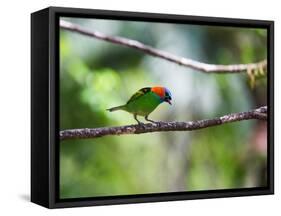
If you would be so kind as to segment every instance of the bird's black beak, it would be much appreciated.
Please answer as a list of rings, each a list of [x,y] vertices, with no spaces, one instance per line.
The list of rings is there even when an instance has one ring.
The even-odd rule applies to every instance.
[[[171,105],[172,105],[171,100],[169,99],[164,100]]]

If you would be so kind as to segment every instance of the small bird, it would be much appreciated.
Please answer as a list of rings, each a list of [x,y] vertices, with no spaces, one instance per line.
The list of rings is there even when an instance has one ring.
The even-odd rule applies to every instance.
[[[135,119],[138,123],[138,124],[142,124],[137,118],[138,114],[140,116],[144,116],[146,121],[148,121],[154,123],[158,123],[150,119],[148,119],[149,114],[153,111],[155,110],[155,108],[163,102],[168,102],[171,106],[171,101],[172,99],[170,91],[167,88],[159,86],[155,86],[157,87],[147,87],[143,88],[138,91],[130,98],[126,104],[108,109],[107,110],[111,112],[115,111],[120,110],[126,111],[133,114]]]

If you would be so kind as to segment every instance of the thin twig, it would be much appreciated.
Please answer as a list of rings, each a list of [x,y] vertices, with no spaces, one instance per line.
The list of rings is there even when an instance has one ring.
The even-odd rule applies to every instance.
[[[267,120],[267,105],[250,111],[244,112],[234,113],[211,119],[193,121],[185,122],[160,122],[157,124],[151,124],[151,123],[139,125],[130,125],[114,127],[92,128],[72,129],[68,130],[64,130],[60,132],[60,140],[78,139],[91,138],[96,138],[111,135],[139,134],[152,132],[171,131],[190,131],[219,125],[227,123],[235,122],[245,120],[254,119],[263,120]]]
[[[215,64],[210,64],[204,63],[190,59],[178,56],[165,51],[160,50],[144,44],[138,41],[122,37],[114,36],[110,36],[100,32],[92,30],[88,30],[83,28],[76,24],[67,21],[61,20],[60,25],[61,28],[67,30],[91,37],[109,42],[120,45],[136,49],[152,56],[161,58],[178,64],[187,67],[200,71],[207,73],[237,73],[250,71],[257,70],[265,70],[267,66],[267,61],[265,60],[256,63],[242,64],[225,65]]]

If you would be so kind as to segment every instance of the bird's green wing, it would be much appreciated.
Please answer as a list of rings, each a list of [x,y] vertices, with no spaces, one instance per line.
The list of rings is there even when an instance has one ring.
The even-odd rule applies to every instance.
[[[138,91],[133,95],[131,97],[128,101],[127,104],[128,104],[137,99],[141,97],[151,91],[151,88],[150,87],[146,87],[144,88],[143,88]]]

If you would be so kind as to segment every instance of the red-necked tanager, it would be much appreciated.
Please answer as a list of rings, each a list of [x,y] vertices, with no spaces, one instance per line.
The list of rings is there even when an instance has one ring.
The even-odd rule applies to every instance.
[[[154,109],[163,102],[168,102],[171,106],[171,99],[172,101],[171,93],[168,89],[164,87],[157,86],[155,87],[147,87],[143,88],[138,91],[130,98],[126,104],[108,109],[107,110],[111,112],[114,111],[121,110],[126,111],[133,114],[135,119],[138,123],[138,124],[142,124],[141,123],[137,118],[138,114],[140,116],[144,116],[146,120],[150,122],[156,123],[158,123],[147,118],[152,111],[156,110]]]

